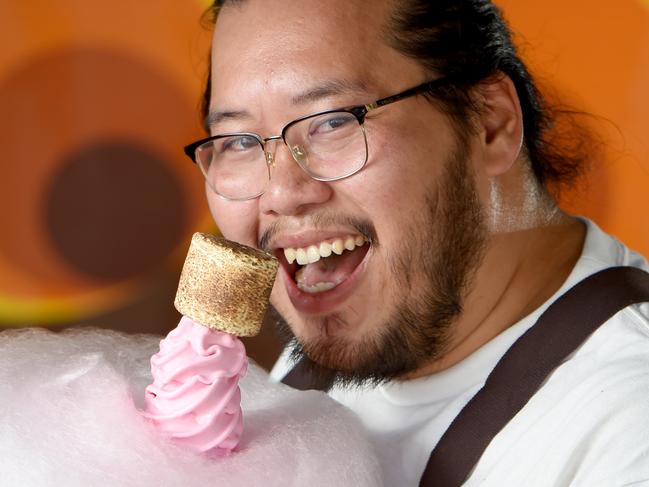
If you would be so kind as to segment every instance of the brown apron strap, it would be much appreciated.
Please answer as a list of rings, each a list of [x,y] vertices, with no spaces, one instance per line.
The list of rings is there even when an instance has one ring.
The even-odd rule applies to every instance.
[[[330,388],[325,385],[318,384],[318,382],[311,372],[311,367],[312,362],[309,358],[305,356],[285,375],[281,382],[294,388],[300,390],[318,390],[327,392],[326,391]]]
[[[649,302],[649,274],[637,268],[625,267],[616,267],[603,270],[590,276],[577,284],[553,303],[541,316],[535,325],[519,338],[505,354],[488,377],[483,387],[469,402],[451,424],[431,454],[419,487],[452,487],[462,485],[495,435],[521,410],[549,375],[601,325],[620,310],[634,303]]]

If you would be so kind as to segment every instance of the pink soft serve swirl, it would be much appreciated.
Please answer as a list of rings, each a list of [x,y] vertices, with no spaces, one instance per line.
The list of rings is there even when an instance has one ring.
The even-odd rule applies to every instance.
[[[177,327],[160,342],[160,351],[151,358],[153,381],[145,390],[146,417],[150,418],[161,432],[178,443],[198,452],[208,452],[216,454],[229,454],[238,444],[243,430],[239,380],[246,372],[248,361],[243,343],[237,338],[229,334],[208,328],[194,322],[189,318],[183,317]]]

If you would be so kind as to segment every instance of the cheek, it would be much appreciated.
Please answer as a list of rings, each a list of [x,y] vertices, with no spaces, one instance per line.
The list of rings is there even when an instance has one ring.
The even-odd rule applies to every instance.
[[[377,225],[391,221],[408,221],[413,213],[417,213],[425,202],[426,196],[437,189],[435,183],[440,176],[443,164],[439,153],[409,133],[398,134],[398,138],[392,138],[378,131],[372,134],[372,152],[366,168],[358,175],[360,188],[371,188],[371,191],[365,190],[368,200],[365,205]]]
[[[256,246],[258,237],[257,234],[257,200],[239,202],[229,201],[219,197],[208,190],[207,195],[207,199],[210,210],[214,220],[219,230],[225,238],[250,246]]]
[[[400,194],[407,185],[408,179],[412,173],[410,165],[413,161],[411,156],[392,140],[388,127],[382,127],[377,124],[367,131],[368,151],[369,149],[368,160],[362,171],[350,179],[350,184],[354,184],[358,190],[355,194],[364,196],[362,204],[369,213],[376,213],[379,208],[389,208],[400,202]]]

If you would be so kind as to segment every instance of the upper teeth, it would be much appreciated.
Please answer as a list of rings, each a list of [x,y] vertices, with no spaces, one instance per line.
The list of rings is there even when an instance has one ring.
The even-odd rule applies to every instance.
[[[284,248],[284,256],[290,265],[295,261],[300,265],[304,265],[317,262],[324,257],[329,257],[333,253],[340,255],[346,250],[354,250],[356,246],[361,246],[365,244],[365,237],[358,235],[354,236],[349,236],[345,238],[338,238],[332,241],[326,241],[303,248]]]

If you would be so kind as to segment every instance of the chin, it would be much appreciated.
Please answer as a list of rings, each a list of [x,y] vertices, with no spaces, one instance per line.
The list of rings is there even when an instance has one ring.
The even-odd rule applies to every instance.
[[[375,312],[371,312],[372,309],[376,310],[377,306],[369,303],[363,297],[367,294],[360,292],[355,296],[353,295],[344,302],[330,310],[315,314],[307,314],[299,312],[288,303],[283,309],[290,309],[290,313],[282,313],[294,333],[301,341],[317,339],[335,338],[353,343],[363,341],[372,331],[372,327],[377,323],[382,323],[381,317]]]
[[[343,311],[324,316],[298,317],[294,319],[289,319],[285,325],[289,334],[287,338],[312,360],[322,366],[336,370],[353,370],[357,368],[365,355],[366,348],[373,349],[377,336],[368,327],[368,323],[363,320],[359,322],[359,316],[354,313],[350,313],[350,321],[346,320]],[[352,323],[351,319],[357,320]]]

